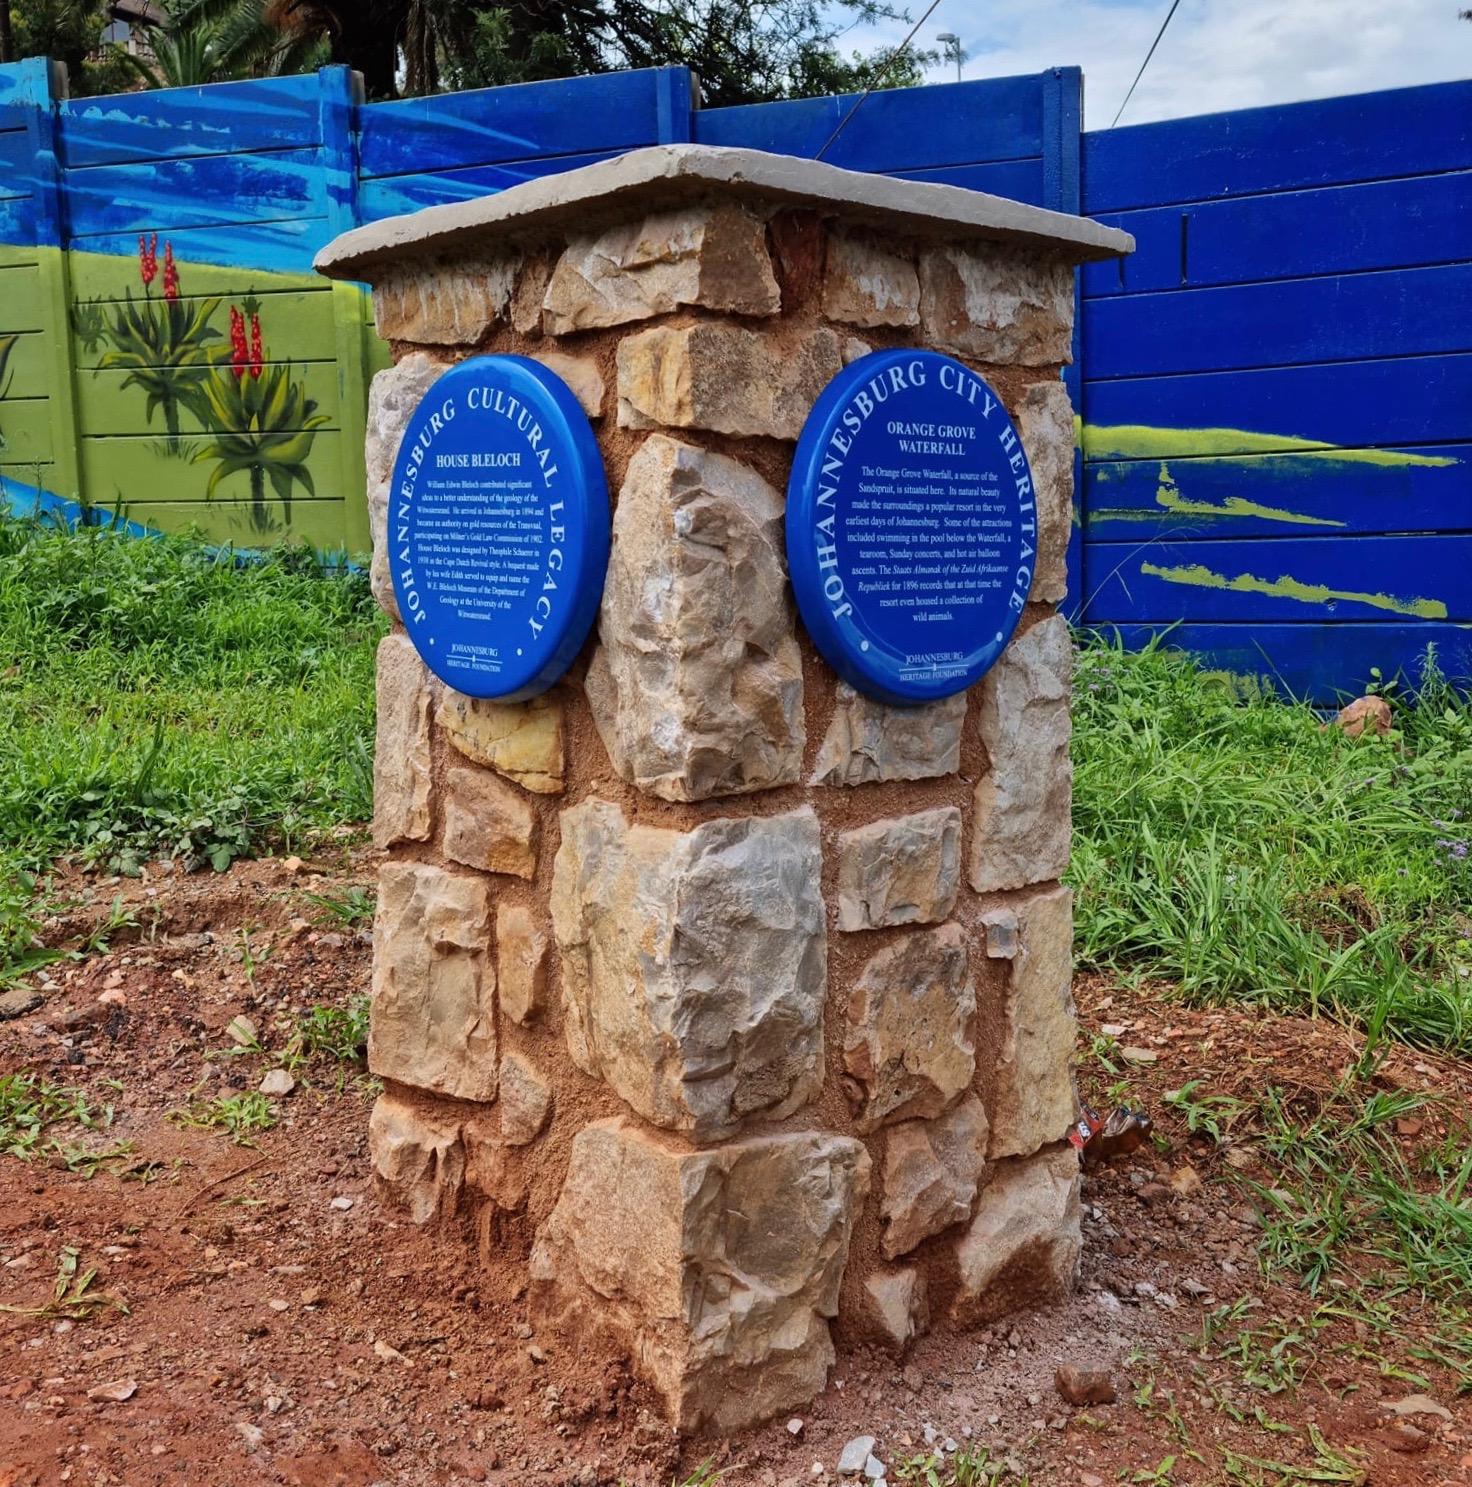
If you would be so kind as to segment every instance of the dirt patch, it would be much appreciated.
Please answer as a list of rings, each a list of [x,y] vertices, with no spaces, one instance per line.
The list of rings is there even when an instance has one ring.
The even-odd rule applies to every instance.
[[[429,1235],[393,1220],[372,1198],[364,1140],[372,1089],[357,1066],[320,1057],[298,1068],[293,1093],[272,1100],[279,1123],[242,1147],[217,1130],[180,1128],[169,1112],[253,1091],[278,1058],[226,1053],[231,1019],[247,1015],[273,1053],[312,1006],[344,1007],[367,991],[370,950],[365,926],[332,910],[372,884],[373,856],[344,849],[303,864],[243,863],[227,874],[65,883],[76,904],[47,928],[50,941],[87,933],[119,897],[137,924],[113,932],[107,951],[52,968],[43,1005],[0,1028],[0,1073],[31,1071],[115,1110],[106,1128],[55,1133],[92,1154],[132,1144],[89,1176],[54,1159],[0,1157],[0,1305],[0,1341],[0,1484],[254,1484],[667,1483],[710,1457],[732,1483],[829,1482],[845,1441],[872,1433],[895,1482],[905,1459],[980,1447],[1039,1484],[1361,1481],[1384,1484],[1472,1482],[1472,1416],[1452,1368],[1414,1351],[1435,1337],[1436,1319],[1412,1297],[1399,1298],[1396,1336],[1382,1335],[1332,1283],[1316,1297],[1257,1269],[1258,1218],[1246,1182],[1266,1175],[1250,1143],[1191,1138],[1164,1093],[1198,1077],[1215,1093],[1246,1096],[1268,1083],[1321,1095],[1359,1054],[1355,1038],[1323,1022],[1185,1010],[1094,978],[1080,981],[1086,1095],[1100,1104],[1118,1081],[1154,1114],[1162,1141],[1087,1177],[1083,1287],[1070,1305],[967,1336],[924,1339],[905,1360],[843,1349],[826,1393],[799,1414],[800,1432],[781,1419],[733,1441],[676,1446],[639,1385],[529,1328],[523,1294],[496,1292],[468,1223]],[[1472,1091],[1465,1065],[1399,1051],[1379,1071],[1387,1087],[1437,1090],[1444,1099],[1403,1137],[1414,1146],[1453,1139]],[[1117,1402],[1070,1407],[1053,1385],[1059,1363],[1109,1369]],[[68,1250],[95,1276],[72,1307],[54,1303],[56,1269]],[[1383,1405],[1421,1392],[1452,1413],[1395,1416]],[[1090,1052],[1095,1035],[1116,1070]]]

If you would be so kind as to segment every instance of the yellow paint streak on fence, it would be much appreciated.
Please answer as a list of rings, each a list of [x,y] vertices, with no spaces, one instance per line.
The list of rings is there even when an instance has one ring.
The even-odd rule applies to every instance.
[[[1141,562],[1141,575],[1157,577],[1164,581],[1194,587],[1278,597],[1320,606],[1335,600],[1351,601],[1396,613],[1424,619],[1446,619],[1448,612],[1443,601],[1421,598],[1401,598],[1387,594],[1333,589],[1322,585],[1306,584],[1285,574],[1271,581],[1248,573],[1230,577],[1199,564],[1170,566]]]
[[[1344,527],[1344,522],[1317,517],[1251,501],[1241,497],[1228,497],[1220,503],[1195,500],[1182,495],[1171,474],[1167,462],[1161,461],[1156,503],[1165,510],[1181,514],[1252,517],[1291,524],[1334,527]]]
[[[1453,457],[1414,454],[1394,449],[1345,449],[1332,444],[1298,437],[1219,427],[1181,428],[1141,425],[1081,425],[1081,435],[1086,455],[1092,460],[1148,458],[1171,459],[1281,453],[1309,454],[1329,462],[1389,467],[1444,467],[1458,463]]]

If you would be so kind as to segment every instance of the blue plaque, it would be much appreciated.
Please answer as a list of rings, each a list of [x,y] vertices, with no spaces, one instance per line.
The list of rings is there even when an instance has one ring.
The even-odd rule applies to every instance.
[[[920,704],[965,690],[993,665],[1016,627],[1031,586],[1036,543],[1036,515],[1029,465],[1018,434],[995,392],[964,364],[937,352],[890,348],[851,363],[828,384],[803,427],[792,468],[786,508],[787,553],[798,609],[818,649],[838,673],[860,692],[891,704]]]
[[[538,362],[512,355],[487,355],[461,362],[438,378],[411,415],[395,462],[387,512],[387,545],[395,595],[406,630],[423,660],[442,681],[463,694],[517,702],[544,692],[568,669],[592,628],[600,603],[610,544],[609,501],[601,457],[586,416],[566,383]]]

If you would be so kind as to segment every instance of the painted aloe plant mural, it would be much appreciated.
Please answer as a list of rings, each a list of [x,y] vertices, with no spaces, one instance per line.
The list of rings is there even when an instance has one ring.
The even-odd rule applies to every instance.
[[[202,386],[212,437],[194,456],[194,462],[215,461],[206,489],[206,499],[213,499],[220,481],[242,470],[249,474],[253,525],[262,532],[271,528],[264,492],[267,480],[282,504],[284,521],[289,526],[294,484],[300,482],[310,497],[316,492],[307,463],[317,429],[329,422],[291,375],[291,364],[266,362],[258,302],[247,298],[243,308],[230,307],[230,361],[214,368]]]

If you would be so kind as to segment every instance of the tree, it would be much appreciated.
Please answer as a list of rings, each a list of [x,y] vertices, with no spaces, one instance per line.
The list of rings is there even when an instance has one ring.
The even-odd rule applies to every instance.
[[[326,49],[319,38],[282,32],[266,18],[265,0],[163,0],[163,22],[149,26],[149,55],[136,55],[119,48],[110,48],[123,68],[153,88],[193,86],[243,77],[278,75],[312,70],[324,61]]]
[[[713,106],[916,83],[930,53],[910,53],[886,66],[885,55],[841,54],[837,42],[854,23],[901,17],[887,0],[844,0],[836,7],[809,0],[509,0],[494,4],[481,0],[272,0],[266,14],[288,33],[327,37],[333,59],[359,69],[370,97],[431,92],[441,87],[487,86],[669,64],[688,64],[700,79],[704,104]]]
[[[97,58],[102,32],[109,18],[109,7],[104,0],[11,0],[13,59],[43,55],[66,64],[71,91],[77,95],[106,90],[117,84],[118,74],[112,65]]]

